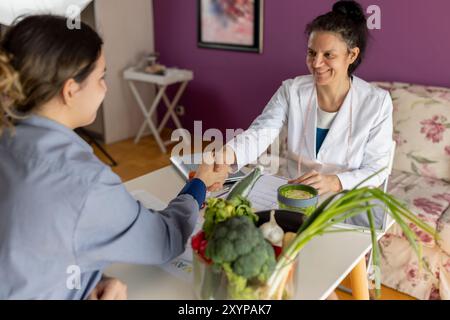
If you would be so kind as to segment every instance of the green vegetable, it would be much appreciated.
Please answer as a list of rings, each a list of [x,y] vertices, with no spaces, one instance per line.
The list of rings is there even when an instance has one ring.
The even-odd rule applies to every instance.
[[[252,294],[252,290],[247,287],[248,281],[265,282],[271,274],[274,269],[276,261],[274,251],[272,247],[264,238],[261,231],[257,228],[252,220],[246,216],[237,216],[229,219],[221,223],[217,224],[207,246],[205,254],[216,265],[224,269],[229,283],[228,287],[230,297],[234,299],[238,299]]]
[[[252,210],[250,202],[244,198],[237,196],[230,200],[227,200],[219,198],[211,198],[207,200],[207,206],[204,215],[205,221],[203,225],[203,230],[205,234],[206,239],[208,239],[213,231],[215,226],[219,223],[236,216],[246,216],[250,218],[255,222],[258,220],[258,216]]]
[[[245,177],[236,183],[232,189],[229,193],[226,199],[231,200],[236,197],[240,196],[241,197],[246,198],[249,194],[257,180],[259,179],[263,172],[263,167],[261,166],[257,166],[257,167]]]
[[[227,291],[228,289],[228,297],[238,300],[258,300],[258,292],[252,288],[247,285],[247,279],[234,273],[230,265],[228,264],[223,264],[222,267],[225,272],[228,282]]]

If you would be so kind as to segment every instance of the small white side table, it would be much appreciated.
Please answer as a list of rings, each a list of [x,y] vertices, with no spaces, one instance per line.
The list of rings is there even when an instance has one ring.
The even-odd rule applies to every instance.
[[[167,152],[166,146],[174,141],[161,141],[160,133],[171,116],[177,128],[182,130],[182,126],[174,110],[181,97],[184,92],[189,81],[193,80],[193,72],[189,70],[171,68],[167,69],[165,75],[158,75],[148,74],[133,67],[124,71],[123,75],[129,86],[145,118],[145,119],[139,130],[134,142],[138,143],[147,125],[155,137],[155,138],[163,154]],[[149,108],[147,108],[138,92],[134,83],[139,81],[150,83],[155,85],[157,89],[157,94],[153,102]],[[157,129],[151,118],[158,106],[162,99],[167,107],[167,111]],[[181,83],[172,101],[170,101],[166,94],[167,87],[177,83]]]

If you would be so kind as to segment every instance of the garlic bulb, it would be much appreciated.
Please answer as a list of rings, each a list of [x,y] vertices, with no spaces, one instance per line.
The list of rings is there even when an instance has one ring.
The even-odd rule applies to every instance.
[[[270,214],[270,221],[265,223],[260,226],[260,230],[262,231],[264,238],[268,240],[272,245],[281,247],[284,235],[284,232],[282,228],[276,223],[275,216],[275,212],[273,209]]]

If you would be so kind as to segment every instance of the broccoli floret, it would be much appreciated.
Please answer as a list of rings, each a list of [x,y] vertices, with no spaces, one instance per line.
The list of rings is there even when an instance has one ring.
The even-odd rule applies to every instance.
[[[275,266],[275,255],[272,247],[264,238],[261,232],[249,217],[245,216],[238,216],[229,219],[216,225],[214,232],[211,236],[206,249],[205,255],[215,263],[222,266],[226,264],[230,266],[233,273],[248,280],[257,279],[263,282],[271,274]]]
[[[212,198],[208,199],[204,217],[205,221],[203,225],[203,230],[205,233],[206,239],[210,240],[209,239],[216,225],[221,222],[225,221],[235,216],[249,216],[255,223],[258,219],[258,216],[252,210],[250,202],[244,198],[237,196],[231,200],[227,200],[219,198]]]
[[[223,264],[222,266],[226,274],[228,281],[228,296],[233,299],[238,300],[258,300],[258,293],[250,287],[247,287],[247,279],[241,276],[235,274],[232,270],[229,264]]]
[[[256,277],[262,282],[266,281],[268,277],[271,273],[275,267],[275,263],[274,251],[271,245],[267,241],[263,241],[258,244],[256,248],[246,255],[241,256],[236,259],[233,265],[234,272],[237,274],[249,279]]]

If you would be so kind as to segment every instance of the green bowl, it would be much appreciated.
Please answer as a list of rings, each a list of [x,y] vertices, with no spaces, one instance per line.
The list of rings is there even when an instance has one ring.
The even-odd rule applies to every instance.
[[[304,214],[309,211],[310,208],[316,208],[319,198],[318,191],[314,188],[310,186],[301,184],[286,184],[278,188],[277,197],[279,208],[299,212]],[[298,190],[308,192],[312,197],[305,199],[301,199],[289,197],[286,193],[293,190]]]

